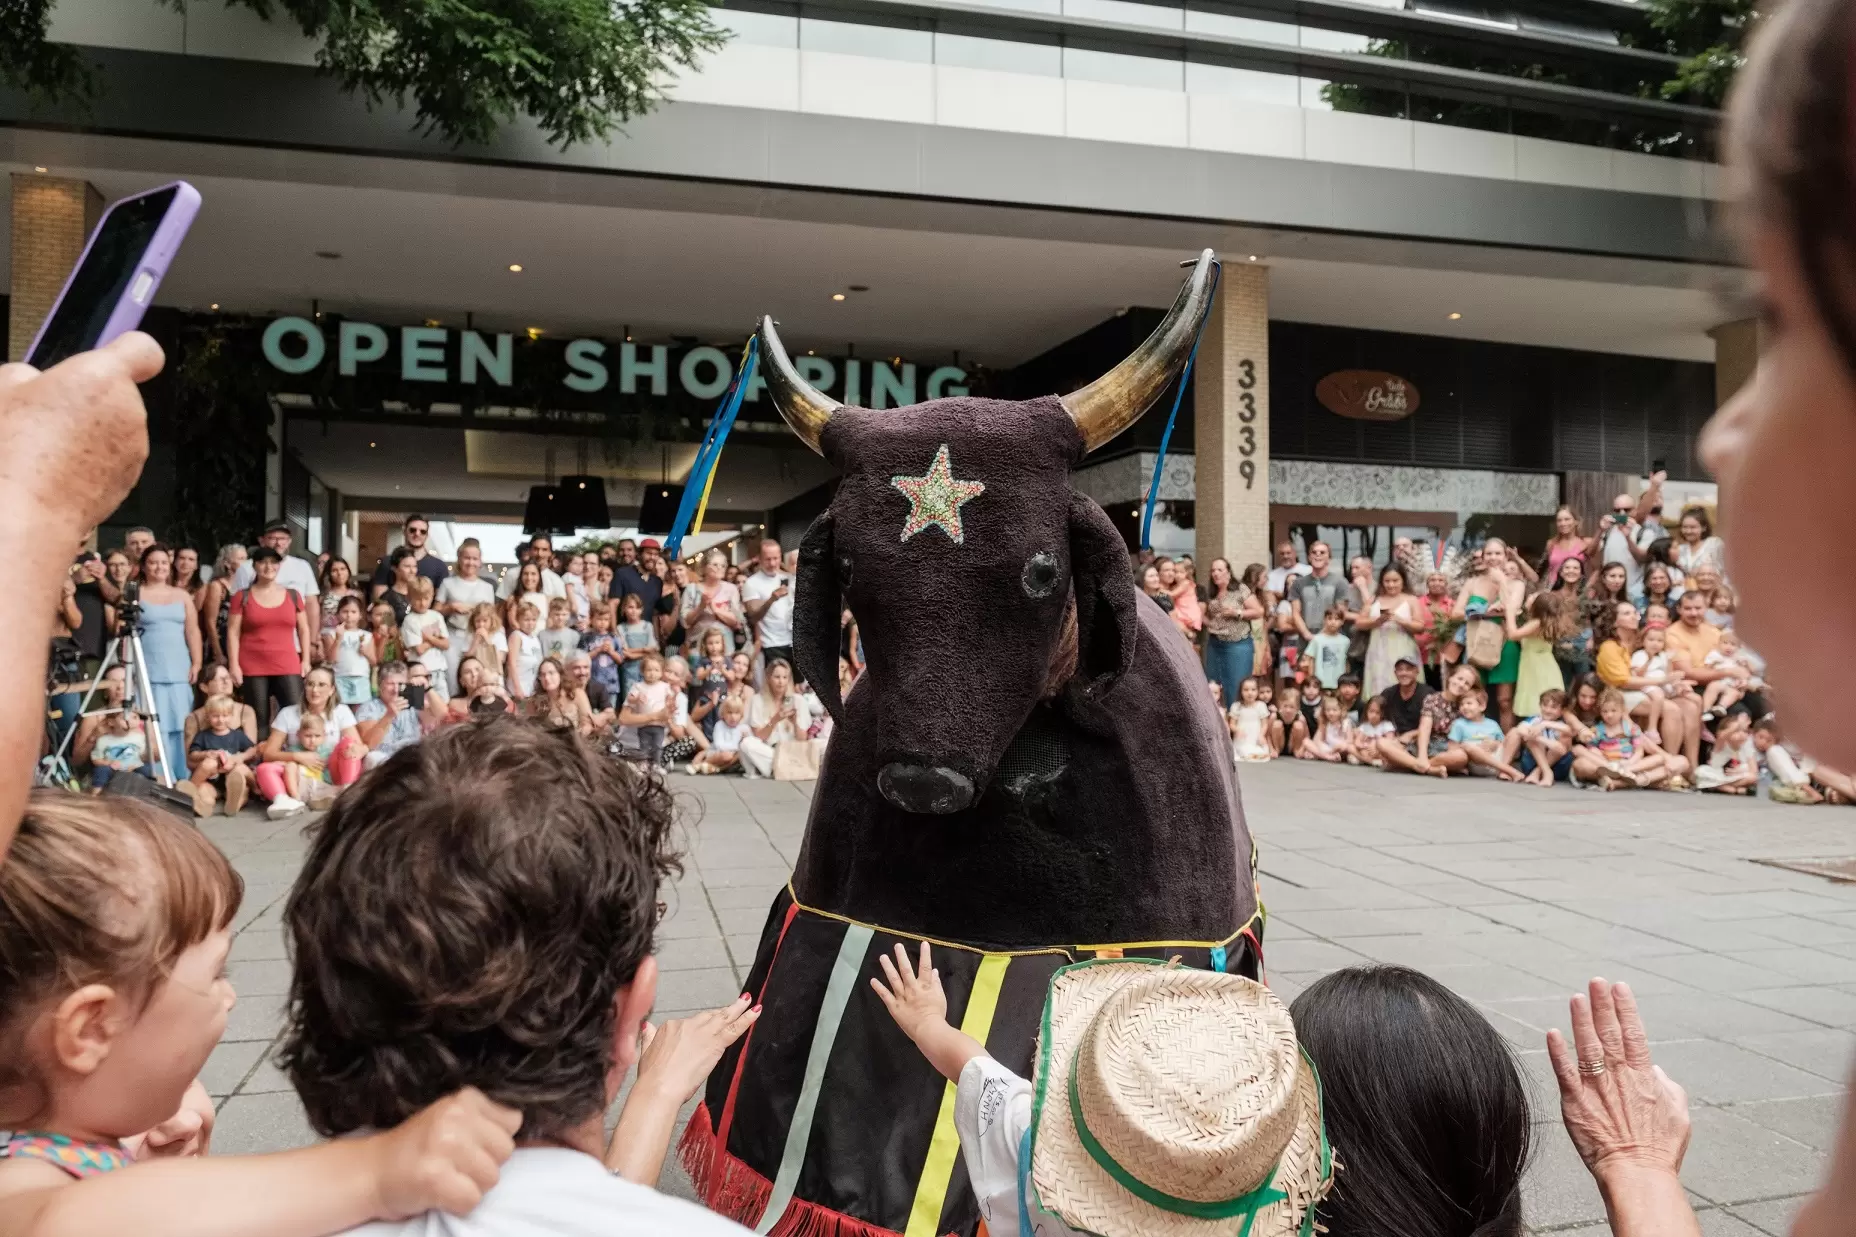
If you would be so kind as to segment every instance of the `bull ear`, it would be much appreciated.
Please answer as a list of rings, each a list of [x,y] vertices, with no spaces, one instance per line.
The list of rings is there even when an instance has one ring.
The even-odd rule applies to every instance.
[[[838,673],[842,606],[842,592],[835,561],[835,525],[829,509],[818,516],[800,542],[793,617],[794,655],[799,673],[836,720],[843,721]]]
[[[1071,565],[1078,626],[1078,674],[1091,692],[1103,690],[1131,667],[1138,638],[1137,600],[1124,541],[1100,505],[1072,491],[1068,519]]]

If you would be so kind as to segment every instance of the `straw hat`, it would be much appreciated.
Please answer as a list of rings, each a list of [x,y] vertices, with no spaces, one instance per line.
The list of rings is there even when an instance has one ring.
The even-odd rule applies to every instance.
[[[1312,1231],[1314,1206],[1332,1184],[1332,1159],[1323,1129],[1318,1078],[1298,1045],[1288,1010],[1266,987],[1239,976],[1179,968],[1150,960],[1086,962],[1061,969],[1051,983],[1036,1073],[1029,1200],[1073,1228],[1107,1237],[1304,1237]]]

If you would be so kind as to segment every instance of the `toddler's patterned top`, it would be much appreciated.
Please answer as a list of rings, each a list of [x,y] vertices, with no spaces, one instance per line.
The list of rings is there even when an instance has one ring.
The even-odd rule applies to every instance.
[[[0,1159],[34,1159],[47,1162],[77,1178],[85,1178],[127,1166],[132,1162],[128,1154],[114,1144],[74,1140],[64,1135],[28,1131],[18,1132],[0,1131]]]

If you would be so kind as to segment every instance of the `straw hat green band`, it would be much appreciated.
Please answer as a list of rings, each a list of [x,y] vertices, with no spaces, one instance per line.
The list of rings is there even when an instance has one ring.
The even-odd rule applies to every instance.
[[[1259,1186],[1243,1194],[1223,1201],[1205,1202],[1190,1200],[1171,1195],[1147,1185],[1125,1169],[1099,1142],[1088,1126],[1079,1097],[1076,1078],[1079,1055],[1071,1056],[1068,1102],[1079,1142],[1092,1159],[1122,1187],[1144,1202],[1167,1211],[1199,1219],[1215,1220],[1246,1216],[1253,1219],[1257,1211],[1271,1203],[1287,1200],[1288,1193],[1273,1188],[1275,1167]]]

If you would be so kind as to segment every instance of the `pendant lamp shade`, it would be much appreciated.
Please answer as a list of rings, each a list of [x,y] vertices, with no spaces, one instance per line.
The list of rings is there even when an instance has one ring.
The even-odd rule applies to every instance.
[[[638,527],[641,534],[663,536],[671,533],[684,493],[684,485],[665,483],[653,483],[645,487],[638,518]]]
[[[604,529],[612,527],[603,478],[597,475],[572,474],[561,477],[559,487],[565,519],[576,529]]]
[[[524,511],[523,530],[525,535],[568,533],[574,532],[573,526],[564,517],[564,501],[560,487],[555,485],[537,485],[530,488]]]

